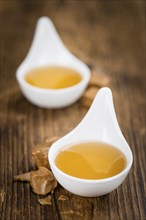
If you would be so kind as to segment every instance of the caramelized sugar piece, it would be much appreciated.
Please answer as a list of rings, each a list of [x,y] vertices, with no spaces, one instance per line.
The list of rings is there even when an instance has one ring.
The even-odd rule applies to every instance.
[[[60,195],[58,199],[60,201],[65,201],[70,199],[68,197],[64,195]]]
[[[31,171],[30,176],[30,184],[32,188],[32,190],[36,193],[41,195],[45,195],[50,192],[53,192],[54,190],[57,186],[57,182],[53,175],[51,171],[44,167],[38,167],[40,168],[36,171]]]
[[[52,143],[56,141],[60,138],[58,136],[54,136],[52,137],[47,138],[46,137],[45,142],[50,144],[50,145],[54,144]]]
[[[19,181],[30,181],[30,173],[32,172],[27,172],[29,173],[24,173],[19,175],[15,175],[14,178],[14,180]]]
[[[94,86],[90,87],[87,89],[83,95],[81,101],[82,99],[82,103],[85,107],[89,108],[91,105],[93,101],[95,96],[99,89],[98,87],[97,87]]]
[[[89,80],[89,85],[93,86],[102,87],[107,86],[109,84],[109,80],[110,81],[108,76],[102,73],[96,73],[94,70],[91,75],[90,82]]]
[[[50,169],[50,167],[48,159],[48,152],[50,148],[50,147],[54,141],[55,142],[57,139],[58,141],[58,137],[51,137],[53,138],[48,138],[45,140],[46,141],[38,145],[32,149],[32,154],[34,158],[36,164],[38,168],[41,166],[45,167],[49,169]]]
[[[48,197],[40,199],[38,199],[38,202],[42,205],[52,205],[51,198],[50,194]]]

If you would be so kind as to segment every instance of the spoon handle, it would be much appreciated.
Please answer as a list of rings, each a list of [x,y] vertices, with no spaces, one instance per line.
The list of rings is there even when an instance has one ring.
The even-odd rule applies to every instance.
[[[118,123],[114,107],[113,99],[112,94],[110,89],[106,87],[103,88],[98,91],[93,102],[89,110],[86,115],[80,123],[72,132],[82,139],[84,138],[84,140],[90,137],[91,141],[92,139],[97,140],[110,142],[111,138],[112,138],[112,143],[116,145],[119,143],[119,138],[126,143],[126,141],[122,133]]]
[[[43,63],[49,56],[50,62],[52,62],[53,64],[55,56],[59,54],[60,54],[60,58],[62,55],[64,56],[68,55],[67,52],[68,51],[66,47],[64,45],[58,34],[52,21],[47,17],[41,17],[38,21],[36,27],[35,33],[34,35],[32,44],[27,57],[33,62],[34,59],[38,59],[37,60],[41,65],[41,63],[43,59]],[[38,55],[39,53],[39,57]]]

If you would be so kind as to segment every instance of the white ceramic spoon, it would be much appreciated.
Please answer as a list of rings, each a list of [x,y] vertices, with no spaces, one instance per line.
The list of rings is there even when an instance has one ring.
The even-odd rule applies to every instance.
[[[102,88],[97,94],[94,100],[92,105],[84,118],[76,128],[72,131],[56,142],[52,145],[48,156],[51,168],[53,173],[57,180],[64,188],[73,193],[82,196],[92,197],[96,196],[100,196],[109,193],[118,187],[123,181],[126,177],[130,169],[132,164],[133,158],[131,150],[122,133],[118,124],[114,108],[112,94],[110,88]],[[95,141],[108,143],[116,147],[121,150],[124,154],[126,158],[127,164],[124,170],[120,173],[110,178],[103,179],[97,180],[90,180],[73,177],[63,172],[57,168],[54,162],[57,155],[60,151],[73,144],[80,142],[89,142],[91,141]]]
[[[32,45],[30,49],[28,54],[22,63],[18,68],[16,72],[16,77],[18,81],[21,90],[24,95],[29,101],[38,106],[48,108],[58,108],[67,106],[73,103],[80,98],[88,84],[90,77],[90,71],[88,67],[81,61],[72,54],[70,52],[64,45],[59,36],[51,20],[46,17],[41,17],[38,21]],[[32,86],[24,80],[25,74],[32,69],[43,66],[59,66],[57,65],[71,68],[77,70],[81,74],[82,78],[81,82],[74,86],[63,89],[43,89]]]

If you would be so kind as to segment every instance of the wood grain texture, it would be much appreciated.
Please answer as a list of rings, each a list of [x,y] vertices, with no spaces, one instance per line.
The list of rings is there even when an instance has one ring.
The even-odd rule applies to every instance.
[[[146,108],[146,88],[145,84],[146,80],[146,69],[145,62],[146,58],[145,49],[145,37],[146,33],[145,26],[145,1],[137,0],[139,1],[83,1],[79,0],[69,1],[44,1],[36,0],[24,1],[6,0],[0,2],[1,24],[1,37],[0,96],[0,219],[4,220],[15,219],[28,219],[41,220],[45,219],[80,220],[82,219],[87,220],[126,220],[124,219],[133,220],[146,219],[145,194],[146,184],[145,186],[146,148],[145,116]],[[39,17],[44,15],[50,17],[54,22],[58,31],[67,47],[77,56],[98,72],[104,72],[110,77],[111,81],[109,86],[112,89],[116,111],[121,128],[132,150],[134,157],[134,162],[130,173],[125,181],[119,188],[108,195],[97,198],[83,198],[70,193],[59,186],[52,197],[52,206],[40,206],[36,199],[41,198],[32,192],[28,183],[13,182],[14,175],[35,169],[35,165],[31,155],[31,148],[46,138],[56,135],[61,136],[73,129],[80,121],[87,111],[82,105],[81,100],[67,108],[55,110],[42,109],[34,106],[27,101],[20,92],[15,76],[16,69],[25,57],[31,44],[34,30],[36,22]],[[68,196],[70,200],[64,201],[57,200],[61,194]]]

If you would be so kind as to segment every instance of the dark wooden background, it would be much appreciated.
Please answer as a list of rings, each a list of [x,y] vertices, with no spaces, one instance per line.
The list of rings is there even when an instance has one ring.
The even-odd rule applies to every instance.
[[[138,0],[124,1],[82,1],[78,0],[70,1],[32,1],[14,1],[0,0],[1,5],[0,9],[1,17],[1,43],[0,102],[0,186],[0,219],[4,220],[15,219],[32,219],[37,220],[41,219],[84,220],[126,220],[124,219],[133,220],[146,219],[146,207],[144,207],[145,197],[145,180],[144,182],[146,164],[145,162],[146,146],[145,125],[146,101],[145,84],[146,80],[145,53],[145,37],[146,33],[145,24],[145,1]],[[112,90],[117,114],[120,126],[132,150],[134,157],[134,162],[130,173],[125,181],[119,188],[108,195],[97,198],[84,198],[71,194],[59,186],[52,197],[53,206],[40,206],[37,200],[39,197],[31,191],[29,184],[17,182],[13,182],[14,175],[36,169],[31,156],[31,148],[45,139],[44,138],[56,135],[64,135],[76,126],[87,112],[80,101],[67,108],[56,110],[48,110],[39,108],[32,105],[24,98],[19,89],[16,81],[15,74],[17,68],[26,55],[31,44],[36,21],[41,16],[49,16],[55,24],[58,31],[67,47],[76,55],[97,71],[106,73],[111,79],[110,87]],[[60,194],[67,195],[70,199],[67,201],[57,201]]]

